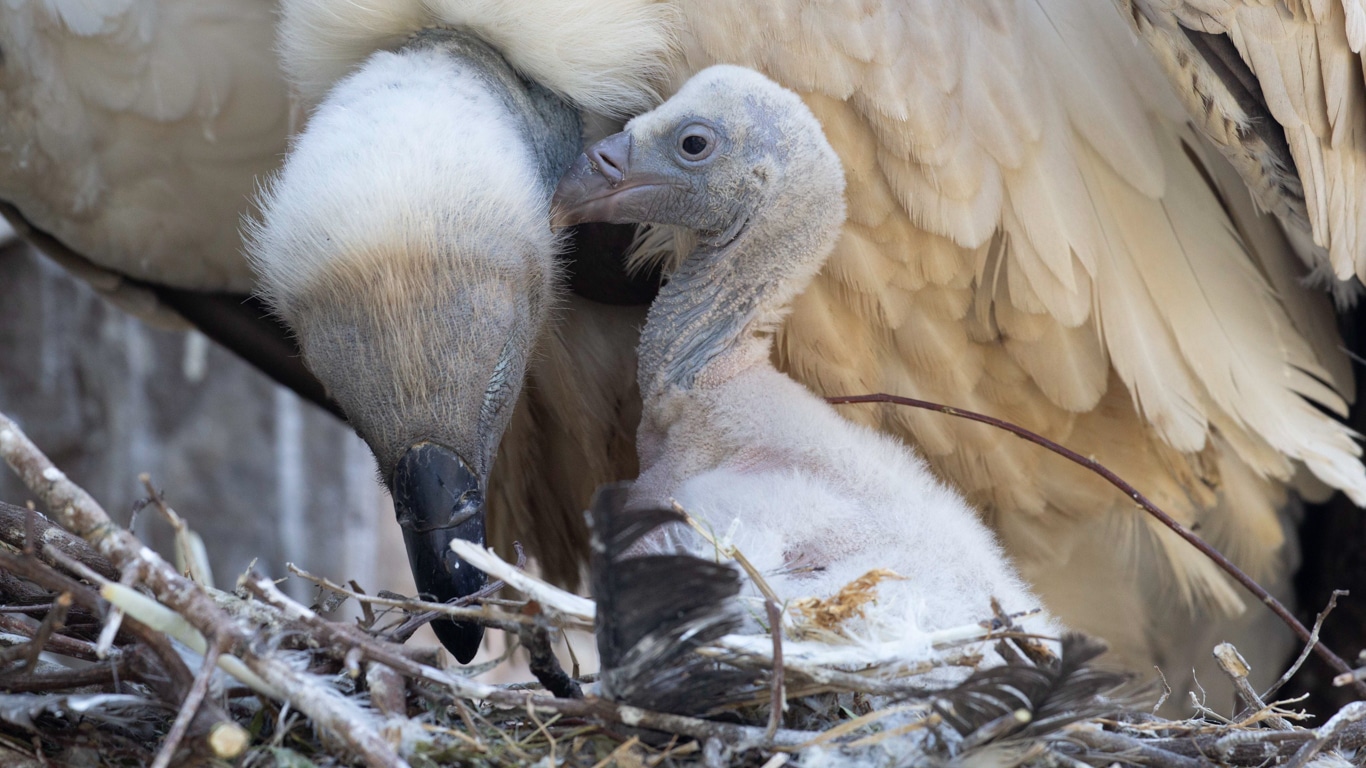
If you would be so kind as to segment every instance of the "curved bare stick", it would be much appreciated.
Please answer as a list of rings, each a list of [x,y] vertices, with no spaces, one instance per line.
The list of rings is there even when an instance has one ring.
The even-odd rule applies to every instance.
[[[882,393],[862,395],[825,397],[830,404],[884,403],[924,409],[993,426],[1047,449],[1099,475],[1121,491],[1141,508],[1198,550],[1254,595],[1307,644],[1314,641],[1310,631],[1275,597],[1217,550],[1166,513],[1135,488],[1099,462],[1079,454],[1045,437],[1012,423],[987,415],[928,401]],[[1341,658],[1321,643],[1315,643],[1314,650],[1322,659],[1340,673],[1350,673],[1351,667]],[[1366,696],[1366,682],[1357,681],[1356,686],[1359,695]]]

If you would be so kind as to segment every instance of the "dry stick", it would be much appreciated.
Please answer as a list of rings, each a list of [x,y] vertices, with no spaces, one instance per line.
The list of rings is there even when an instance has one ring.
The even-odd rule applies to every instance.
[[[783,711],[786,699],[784,690],[785,686],[784,669],[782,655],[782,611],[774,600],[765,598],[765,606],[770,625],[773,647],[773,657],[771,687],[771,710],[765,738],[771,741],[781,725]]]
[[[203,657],[202,664],[161,747],[156,756],[151,768],[167,768],[196,715],[200,705],[206,695],[222,650],[221,641],[215,636],[209,642]]]
[[[30,644],[30,649],[22,673],[27,674],[32,673],[36,667],[44,647],[52,636],[63,628],[67,613],[73,602],[73,595],[69,592],[62,592],[53,601],[52,608],[44,618]]]
[[[1337,597],[1350,595],[1347,590],[1332,590],[1327,606],[1317,616],[1309,640],[1296,660],[1285,672],[1261,697],[1265,700],[1269,700],[1297,673],[1317,644],[1323,624],[1328,615],[1337,607]]]
[[[21,674],[7,675],[0,679],[0,688],[7,693],[32,693],[50,691],[70,691],[75,688],[112,685],[116,680],[127,676],[130,669],[130,662],[127,656],[111,664],[93,665],[85,668],[38,674]]]
[[[288,692],[291,704],[311,717],[316,725],[332,733],[370,765],[394,768],[407,765],[369,722],[373,718],[354,705],[324,689],[319,681],[302,674],[274,655],[257,654],[251,650],[251,632],[221,609],[200,586],[185,578],[130,532],[115,525],[100,505],[86,491],[65,477],[9,417],[0,413],[0,454],[25,483],[48,507],[62,526],[82,537],[122,572],[134,574],[164,604],[180,615],[203,634],[220,637],[226,646],[239,649],[247,666],[264,679],[269,680]]]
[[[1255,713],[1265,711],[1269,713],[1265,719],[1272,727],[1278,730],[1292,729],[1292,725],[1265,702],[1247,680],[1251,670],[1247,662],[1231,643],[1224,642],[1213,648],[1213,655],[1221,669],[1231,681],[1239,697],[1246,704],[1237,710],[1236,720],[1242,720]]]
[[[164,635],[130,619],[123,624],[127,632],[138,640],[145,652],[133,652],[131,661],[136,675],[172,706],[178,706],[192,685],[192,675]],[[94,591],[37,559],[14,555],[0,548],[0,569],[8,570],[50,590],[70,593],[77,604],[92,612],[100,612],[103,601]],[[221,719],[228,720],[226,713],[221,713]]]
[[[0,542],[23,551],[32,550],[42,556],[46,547],[50,546],[92,569],[106,579],[117,580],[119,575],[107,559],[100,555],[85,541],[73,535],[41,514],[28,508],[0,502]],[[50,564],[58,564],[49,558],[43,558]]]
[[[1204,760],[1180,755],[1154,746],[1149,742],[1102,730],[1077,729],[1068,734],[1068,738],[1107,755],[1123,755],[1124,762],[1155,766],[1159,768],[1205,768],[1210,764]]]
[[[1099,462],[1081,455],[1045,437],[1019,426],[988,415],[927,401],[881,393],[865,395],[826,397],[827,402],[834,404],[886,403],[924,409],[993,426],[1047,449],[1097,474],[1124,493],[1141,508],[1198,550],[1259,599],[1307,644],[1314,639],[1309,630],[1275,597],[1213,547],[1179,523],[1131,485]],[[1351,673],[1351,667],[1341,658],[1321,643],[1312,643],[1313,650],[1339,673]],[[1358,693],[1366,697],[1366,683],[1355,680]]]
[[[258,599],[281,612],[288,619],[299,622],[315,631],[321,640],[329,646],[345,647],[347,652],[359,648],[366,661],[381,663],[409,677],[420,679],[448,688],[455,695],[471,698],[490,698],[498,690],[494,687],[459,677],[417,662],[398,651],[393,644],[378,640],[354,626],[328,621],[309,608],[283,595],[271,580],[252,571],[246,574],[239,582],[241,587]]]
[[[53,634],[48,640],[44,649],[56,654],[85,661],[100,662],[93,643],[64,635]],[[40,625],[37,621],[29,617],[10,614],[0,614],[0,632],[25,636],[31,638],[35,636]],[[122,652],[114,648],[114,658],[117,659]]]
[[[499,629],[513,634],[517,633],[519,625],[535,622],[533,617],[505,613],[493,614],[483,608],[468,608],[455,605],[456,601],[449,603],[437,603],[413,599],[397,599],[368,595],[354,591],[323,577],[317,576],[301,569],[290,562],[285,565],[291,573],[326,589],[354,598],[360,603],[411,611],[428,611],[457,621],[475,623],[490,628]]]
[[[1352,702],[1345,706],[1321,727],[1315,730],[1316,737],[1298,750],[1290,761],[1288,768],[1304,768],[1320,750],[1324,748],[1347,726],[1366,718],[1366,702]]]
[[[591,717],[609,722],[673,733],[700,739],[719,738],[731,743],[743,743],[757,746],[768,742],[764,729],[645,710],[597,698],[563,699],[535,695],[529,692],[503,689],[461,677],[415,662],[353,626],[329,621],[284,595],[271,581],[256,574],[248,574],[241,585],[259,599],[283,612],[286,616],[305,623],[316,630],[325,643],[360,648],[366,660],[384,664],[409,677],[423,680],[447,688],[457,697],[484,700],[499,706],[521,709],[532,707],[538,712],[554,713],[570,717]],[[818,734],[810,732],[781,729],[772,737],[772,743],[789,745],[803,743]]]
[[[1169,752],[1189,757],[1216,757],[1222,760],[1221,764],[1262,766],[1267,763],[1267,745],[1282,757],[1287,758],[1303,745],[1320,737],[1320,733],[1309,729],[1282,731],[1252,730],[1238,730],[1228,733],[1228,728],[1216,733],[1193,736],[1168,738],[1143,741],[1148,745]],[[1345,749],[1358,749],[1366,745],[1366,725],[1356,721],[1336,729],[1325,741],[1322,748]]]
[[[525,625],[519,628],[520,641],[529,653],[529,669],[545,689],[558,698],[576,699],[584,697],[580,685],[565,672],[554,653],[551,645],[548,628],[543,624]]]

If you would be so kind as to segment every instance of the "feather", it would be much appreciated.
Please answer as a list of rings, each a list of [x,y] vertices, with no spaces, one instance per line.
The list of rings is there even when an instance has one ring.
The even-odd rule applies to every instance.
[[[238,225],[257,178],[274,168],[284,150],[290,114],[287,90],[271,54],[275,3],[255,0],[234,4],[227,13],[219,1],[91,3],[53,2],[0,4],[0,48],[5,76],[0,86],[0,148],[0,199],[13,204],[32,225],[105,269],[175,287],[250,293],[254,280],[241,251]]]
[[[1061,654],[1052,661],[1034,664],[1012,655],[1007,665],[977,670],[965,682],[939,694],[933,708],[959,735],[970,738],[974,733],[1005,716],[1015,719],[1015,726],[1001,731],[993,738],[1038,736],[1061,729],[1069,724],[1111,713],[1123,706],[1123,701],[1113,699],[1114,694],[1130,680],[1127,676],[1089,666],[1107,648],[1104,644],[1084,635],[1070,633],[1063,636]]]
[[[696,649],[735,631],[743,621],[735,598],[742,586],[735,567],[683,554],[630,555],[632,547],[662,526],[681,524],[683,515],[668,509],[624,510],[630,484],[602,486],[589,509],[592,522],[592,596],[597,605],[596,636],[602,667],[603,693],[616,700],[653,710],[685,714],[703,713],[753,695],[756,673],[721,666],[694,653]]]

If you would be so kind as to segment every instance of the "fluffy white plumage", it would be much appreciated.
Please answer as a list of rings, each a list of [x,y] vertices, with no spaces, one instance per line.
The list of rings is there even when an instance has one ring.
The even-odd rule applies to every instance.
[[[375,3],[339,5],[329,0],[296,0],[285,3],[280,28],[280,45],[286,71],[309,103],[317,102],[335,82],[355,68],[374,51],[394,48],[417,30],[434,26],[468,29],[499,50],[516,69],[572,102],[600,114],[623,115],[647,106],[655,95],[653,80],[666,75],[672,16],[669,5],[648,0],[597,0],[591,3],[567,3],[556,0],[535,0],[510,3],[505,0],[402,0]]]
[[[255,270],[277,299],[285,302],[315,289],[330,272],[354,268],[350,262],[387,259],[399,264],[407,253],[426,253],[462,239],[473,240],[481,227],[485,238],[505,240],[500,248],[481,251],[479,259],[452,259],[450,270],[472,269],[468,283],[525,271],[516,259],[527,253],[550,254],[558,248],[547,223],[548,209],[531,153],[506,141],[520,130],[507,106],[438,48],[375,53],[364,67],[337,84],[310,117],[308,126],[296,138],[284,170],[265,187],[260,206],[271,213],[268,226],[254,224],[248,228]],[[414,188],[447,206],[452,216],[441,218],[425,215],[430,202],[418,200],[419,212],[406,216],[402,206],[411,199]],[[458,142],[458,153],[435,153],[431,148]],[[362,123],[354,120],[356,113],[371,117]]]
[[[993,616],[993,597],[1010,613],[1041,608],[1014,570],[998,543],[958,492],[947,487],[900,441],[845,419],[819,397],[772,367],[772,330],[832,249],[844,220],[842,167],[810,112],[795,95],[747,69],[719,66],[700,72],[661,107],[629,122],[631,166],[643,165],[655,184],[678,135],[699,119],[717,127],[718,146],[687,196],[665,192],[646,208],[652,222],[717,229],[725,218],[745,223],[737,236],[723,244],[708,241],[685,259],[653,305],[640,344],[640,385],[645,398],[639,440],[642,471],[630,495],[633,508],[679,502],[689,513],[747,556],[781,598],[829,597],[868,572],[888,568],[905,578],[881,581],[874,604],[838,629],[869,646],[890,642],[904,659],[930,655],[929,633],[975,624]],[[1045,630],[1050,619],[1036,615],[1028,626]],[[631,187],[631,171],[616,189]],[[750,189],[743,178],[762,178]]]

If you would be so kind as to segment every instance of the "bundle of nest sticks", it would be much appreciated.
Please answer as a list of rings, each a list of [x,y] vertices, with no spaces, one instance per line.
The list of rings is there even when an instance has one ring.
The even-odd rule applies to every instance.
[[[783,659],[780,621],[771,621],[768,653],[721,642],[718,633],[670,629],[667,617],[623,610],[611,573],[615,555],[630,539],[603,540],[611,509],[594,509],[596,544],[593,581],[598,604],[547,585],[519,567],[475,548],[459,553],[495,578],[488,589],[455,605],[376,595],[294,570],[316,587],[315,605],[301,605],[260,574],[245,573],[232,593],[211,589],[195,579],[193,535],[149,484],[149,501],[177,527],[188,565],[177,569],[112,520],[95,500],[57,469],[11,420],[0,414],[0,453],[45,509],[0,504],[0,766],[87,765],[415,766],[456,764],[609,766],[843,764],[1063,765],[1236,766],[1339,764],[1366,746],[1366,702],[1350,703],[1325,723],[1311,728],[1297,705],[1254,690],[1237,649],[1223,644],[1214,653],[1241,697],[1239,711],[1227,718],[1199,705],[1192,719],[1166,720],[1137,705],[1141,693],[1121,677],[1090,665],[1104,648],[1089,639],[1068,635],[1049,647],[1017,631],[1010,616],[983,617],[982,624],[943,634],[941,657],[970,667],[987,645],[1008,663],[972,672],[952,688],[934,687],[934,668],[860,670]],[[539,684],[491,685],[473,679],[482,669],[447,668],[436,650],[403,645],[416,628],[442,616],[506,631],[527,652]],[[565,671],[551,651],[552,639],[568,629],[598,631],[606,680]],[[628,674],[632,649],[647,640],[667,646],[673,674],[651,665],[645,680]],[[734,595],[734,589],[713,579],[712,590],[689,588],[694,602]],[[346,600],[359,605],[360,619],[339,622],[323,615]],[[696,578],[711,578],[706,567],[681,562]],[[1356,685],[1366,672],[1345,670],[1342,683]],[[1317,647],[1317,625],[1299,662]],[[505,584],[522,597],[496,597]]]

